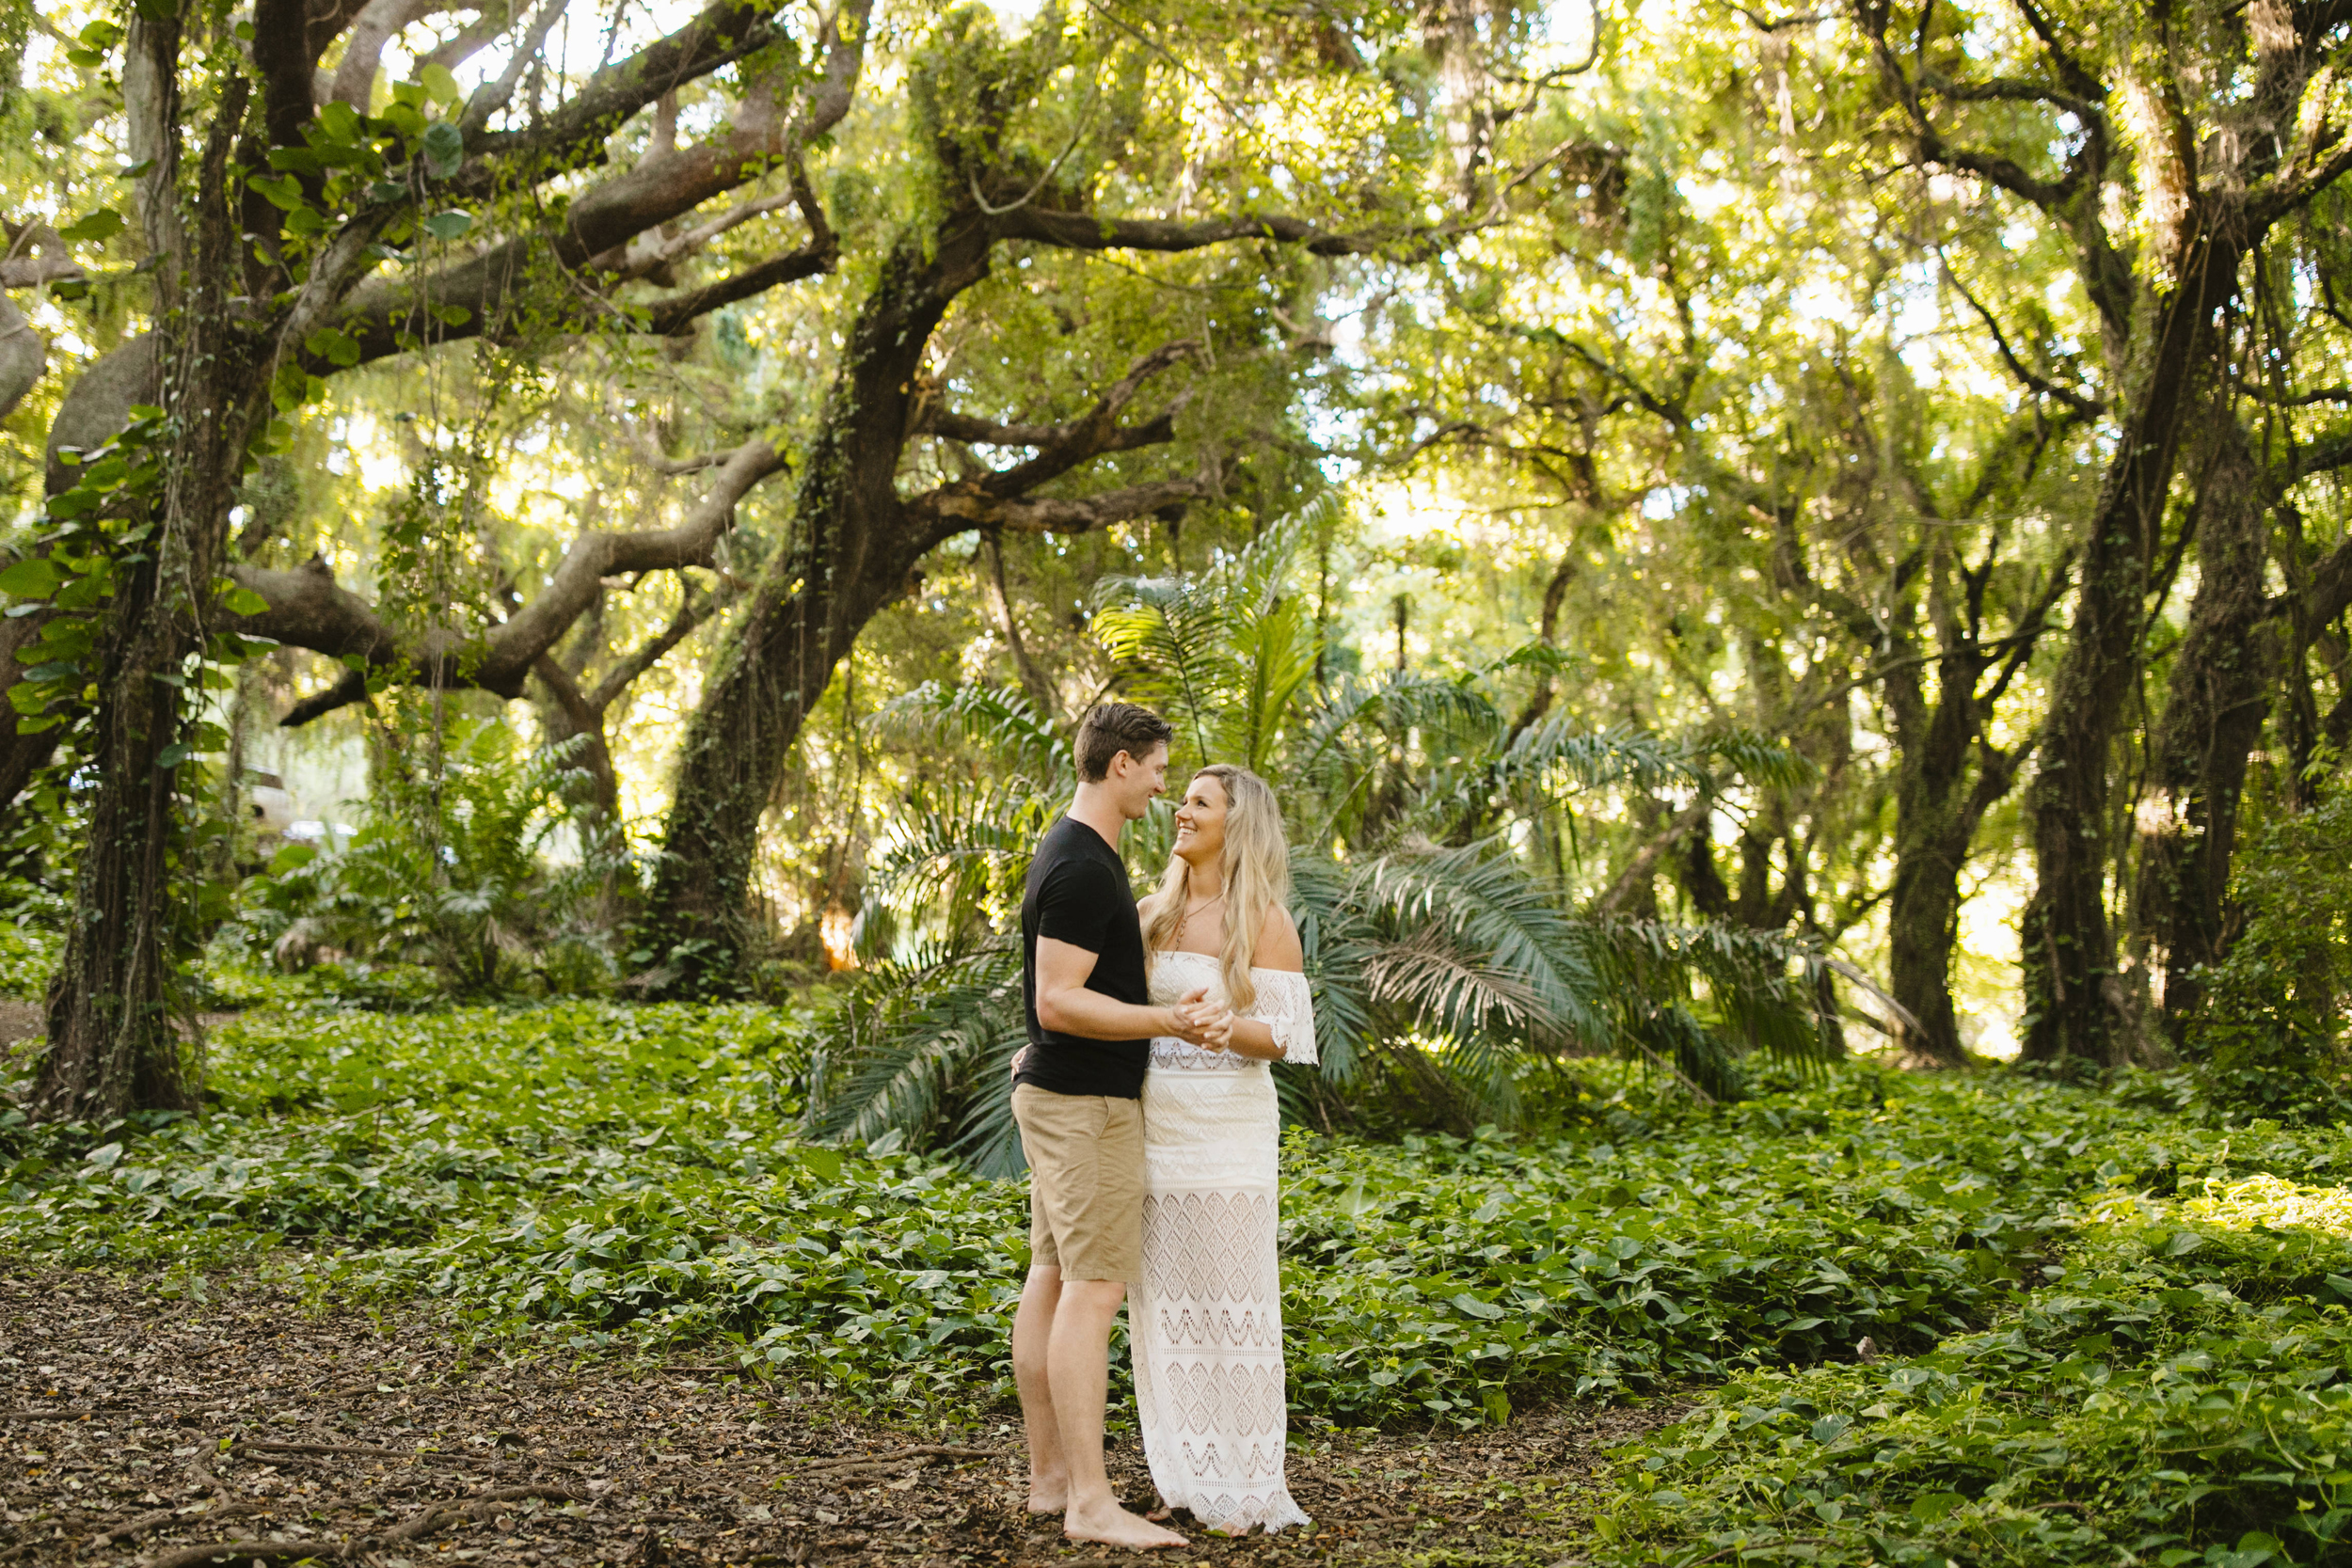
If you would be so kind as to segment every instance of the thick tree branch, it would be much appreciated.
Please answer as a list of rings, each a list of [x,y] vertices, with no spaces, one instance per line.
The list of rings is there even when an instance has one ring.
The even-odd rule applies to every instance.
[[[54,227],[35,221],[8,227],[9,241],[5,257],[0,257],[0,289],[35,287],[47,283],[83,277],[83,271]]]
[[[368,0],[350,28],[344,53],[327,87],[324,102],[343,102],[364,114],[369,111],[373,89],[385,46],[405,27],[447,8],[448,0]]]
[[[1215,489],[1208,479],[1157,481],[1078,499],[998,499],[966,481],[934,490],[909,503],[910,513],[942,534],[968,528],[989,528],[1036,533],[1083,533],[1207,496]]]
[[[1199,343],[1188,340],[1167,344],[1143,357],[1080,419],[1066,425],[1046,427],[1000,425],[928,405],[916,413],[910,434],[935,434],[954,439],[1035,447],[1035,456],[1010,468],[986,474],[966,483],[979,494],[1002,500],[1020,496],[1097,456],[1168,441],[1173,438],[1173,409],[1139,425],[1120,426],[1118,418],[1145,382],[1176,362],[1199,353]]]
[[[458,118],[458,127],[469,144],[478,141],[491,118],[506,107],[521,79],[569,5],[569,0],[545,0],[516,45],[499,78],[482,85],[469,98]],[[592,79],[589,88],[596,87],[598,79]],[[745,6],[744,14],[751,14],[751,8]],[[611,129],[619,128],[616,120]]]
[[[768,442],[754,439],[740,447],[718,471],[710,488],[675,529],[626,533],[593,531],[576,538],[546,587],[490,634],[478,685],[512,694],[532,660],[551,647],[590,605],[605,577],[693,565],[707,566],[719,539],[732,524],[737,503],[760,481],[784,467],[784,453]]]
[[[846,115],[859,71],[871,0],[844,0],[821,39],[823,71],[804,88],[799,112],[787,124],[778,105],[774,78],[753,88],[723,131],[691,147],[644,159],[627,171],[582,193],[566,207],[560,233],[515,236],[426,278],[373,280],[353,293],[344,311],[364,360],[387,357],[421,341],[453,341],[498,330],[507,300],[532,278],[534,261],[577,270],[646,232],[747,182],[834,125]],[[832,236],[811,194],[803,204],[812,215],[812,245],[655,309],[657,332],[671,331],[698,313],[830,265]],[[736,15],[728,0],[722,0],[693,24],[634,57],[640,106],[669,90],[654,68],[692,54],[706,71],[730,60],[692,52],[688,36],[716,14]],[[493,163],[477,160],[449,188],[453,197],[469,179],[488,189],[498,177]],[[571,166],[593,162],[601,146],[575,138],[564,148]],[[459,306],[470,314],[465,323],[450,326],[427,314],[427,306]],[[763,32],[734,40],[739,55],[768,40]],[[795,197],[807,188],[795,167]]]
[[[257,0],[254,7],[252,55],[262,80],[264,126],[272,146],[287,146],[300,142],[300,129],[313,115],[314,74],[320,55],[310,48],[304,0]]]
[[[419,69],[437,64],[453,71],[492,43],[517,21],[518,0],[487,0],[475,21],[467,24],[419,60]]]
[[[1277,214],[1251,214],[1190,223],[1153,219],[1120,219],[1048,210],[1030,204],[993,219],[1000,237],[1078,250],[1134,249],[1163,253],[1186,252],[1241,238],[1260,238],[1298,246],[1315,255],[1352,255],[1372,252],[1385,240],[1372,233],[1331,233],[1299,217]]]
[[[369,604],[337,585],[322,562],[289,572],[244,565],[230,567],[232,578],[269,601],[266,611],[233,619],[234,629],[359,664],[328,691],[299,702],[279,722],[293,728],[365,696],[368,673],[399,671],[430,686],[474,686],[509,697],[519,696],[526,677],[592,603],[605,577],[710,564],[712,550],[732,521],[735,507],[755,483],[783,467],[783,454],[771,445],[755,439],[735,450],[709,488],[675,528],[623,533],[591,530],[575,539],[545,588],[485,636],[471,644],[451,632],[434,631],[407,648]]]
[[[588,265],[616,283],[660,275],[739,225],[799,201],[799,193],[788,189],[739,204],[716,218],[664,237],[657,229],[636,236],[625,246],[591,260]]]
[[[659,299],[647,308],[646,329],[655,336],[671,336],[702,315],[747,298],[755,297],[783,284],[831,271],[837,254],[832,245],[813,245],[776,256],[713,283]]]
[[[38,383],[45,372],[47,344],[12,303],[0,295],[0,417],[6,417]]]
[[[629,57],[600,70],[567,101],[527,129],[468,136],[468,162],[451,184],[468,196],[489,194],[515,157],[550,156],[574,165],[598,152],[605,138],[640,109],[678,87],[785,38],[771,7],[732,0],[715,0],[688,24]],[[560,10],[566,0],[548,0],[549,8]]]
[[[2091,101],[2036,83],[2010,78],[1997,78],[1971,81],[1947,78],[1934,72],[1922,71],[1918,79],[1921,91],[1956,102],[2012,102],[2040,103],[2061,108],[2086,121],[2100,117],[2100,107]]]

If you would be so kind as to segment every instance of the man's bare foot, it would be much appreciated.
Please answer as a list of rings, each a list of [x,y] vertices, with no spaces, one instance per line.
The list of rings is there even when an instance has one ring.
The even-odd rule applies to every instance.
[[[1048,1515],[1063,1513],[1067,1505],[1067,1481],[1062,1478],[1041,1478],[1033,1476],[1026,1504],[1027,1512],[1037,1515]]]
[[[1186,1537],[1149,1522],[1107,1500],[1094,1508],[1084,1510],[1073,1506],[1066,1518],[1064,1534],[1069,1538],[1138,1549],[1186,1545]]]

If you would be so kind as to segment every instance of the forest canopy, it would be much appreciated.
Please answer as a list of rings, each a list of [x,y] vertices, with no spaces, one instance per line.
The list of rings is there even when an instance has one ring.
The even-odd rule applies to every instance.
[[[17,7],[5,111],[7,595],[0,776],[24,917],[62,932],[39,1101],[57,1112],[182,1101],[198,1080],[176,1041],[223,955],[351,989],[733,996],[860,964],[869,990],[990,984],[1017,871],[1088,704],[1119,693],[1182,710],[1177,767],[1238,760],[1279,779],[1341,1057],[1439,1084],[1461,1117],[1509,1104],[1517,1064],[1616,1050],[1724,1095],[1740,1055],[1836,1056],[1856,1028],[1918,1064],[1960,1066],[1973,1048],[2081,1070],[2195,1057],[2255,1093],[2316,1107],[2342,1089],[2337,921],[2310,918],[2313,877],[2329,889],[2352,558],[2341,521],[2342,15],[2327,5],[2144,12],[2009,1],[1782,15],[1714,7],[788,7],[468,8],[413,0],[189,8]]]

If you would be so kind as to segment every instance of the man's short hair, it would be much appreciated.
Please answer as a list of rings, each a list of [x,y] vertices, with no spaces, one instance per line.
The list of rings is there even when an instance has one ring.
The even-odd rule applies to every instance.
[[[1090,784],[1107,779],[1113,758],[1123,751],[1142,763],[1157,746],[1172,740],[1175,731],[1168,721],[1147,708],[1130,703],[1104,703],[1091,707],[1079,727],[1074,752],[1080,779]]]

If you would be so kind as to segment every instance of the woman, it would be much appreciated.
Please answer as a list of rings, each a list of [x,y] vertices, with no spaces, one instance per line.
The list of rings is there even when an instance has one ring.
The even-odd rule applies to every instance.
[[[1298,935],[1287,911],[1288,854],[1274,794],[1253,772],[1219,764],[1196,774],[1178,811],[1174,857],[1159,890],[1139,904],[1153,1002],[1170,1006],[1206,986],[1202,1010],[1227,1018],[1203,1045],[1155,1037],[1142,1098],[1147,1180],[1142,1277],[1130,1299],[1130,1331],[1138,1409],[1150,1467],[1165,1509],[1185,1508],[1206,1526],[1227,1535],[1310,1522],[1289,1496],[1283,1474],[1286,1419],[1277,1250],[1279,1114],[1270,1061],[1315,1062],[1311,1006]]]

